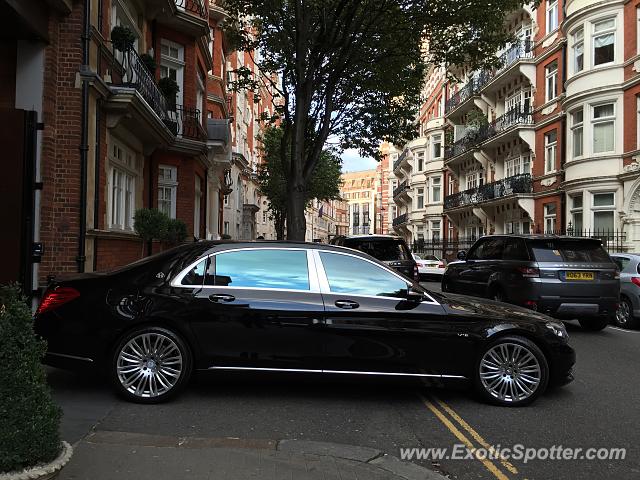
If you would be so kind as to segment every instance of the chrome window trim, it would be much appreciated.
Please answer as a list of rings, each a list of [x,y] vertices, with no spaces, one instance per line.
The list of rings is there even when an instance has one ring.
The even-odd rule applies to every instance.
[[[310,253],[310,249],[302,248],[272,247],[264,246],[258,247],[227,248],[207,255],[196,260],[173,278],[169,285],[175,288],[198,289],[211,289],[236,290],[251,290],[270,291],[272,290],[284,292],[311,293],[320,293],[319,281],[316,275],[312,274],[314,265],[313,258]],[[308,276],[309,282],[309,289],[299,289],[268,287],[251,287],[229,286],[201,285],[182,285],[181,282],[188,272],[205,259],[209,259],[220,254],[239,251],[253,251],[256,250],[305,251],[306,252]]]
[[[392,372],[361,371],[343,370],[306,369],[290,368],[258,367],[217,366],[211,366],[207,370],[245,371],[283,372],[288,373],[312,373],[335,374],[361,375],[384,376],[416,377],[429,378],[440,378],[463,379],[467,379],[467,377],[459,375],[435,374]]]
[[[405,278],[389,267],[381,265],[366,258],[346,252],[320,249],[315,249],[313,250],[316,261],[316,266],[320,280],[320,293],[340,295],[340,293],[331,291],[327,276],[319,253],[327,253],[348,256],[365,261],[379,268],[392,274],[405,283],[408,289],[411,284]],[[354,296],[361,298],[401,300],[406,300],[406,298],[390,297],[348,293],[343,295]],[[428,294],[424,294],[428,299],[421,302],[432,305],[441,305]]]

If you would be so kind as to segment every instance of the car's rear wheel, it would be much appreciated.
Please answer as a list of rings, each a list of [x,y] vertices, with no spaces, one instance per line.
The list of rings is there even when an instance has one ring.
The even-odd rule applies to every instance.
[[[509,336],[500,338],[486,346],[480,353],[476,366],[474,382],[477,390],[483,398],[491,403],[502,406],[524,406],[529,404],[545,391],[548,383],[549,373],[548,363],[544,354],[536,344],[526,338],[517,336]]]
[[[173,332],[167,329],[158,327],[144,327],[131,332],[122,338],[114,350],[110,366],[112,379],[117,392],[128,400],[141,403],[159,403],[168,400],[178,394],[184,387],[190,378],[192,367],[192,356],[190,350],[183,340]]]
[[[614,321],[615,325],[621,328],[629,329],[633,329],[638,327],[638,319],[635,319],[633,315],[633,306],[630,300],[625,297],[621,297],[619,305]]]
[[[583,329],[590,331],[599,331],[604,329],[608,325],[609,321],[608,317],[592,317],[588,318],[582,318],[578,320]]]

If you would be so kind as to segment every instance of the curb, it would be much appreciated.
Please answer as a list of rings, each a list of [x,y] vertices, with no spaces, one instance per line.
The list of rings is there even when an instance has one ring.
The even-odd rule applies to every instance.
[[[295,457],[299,456],[328,457],[345,461],[351,464],[359,464],[364,468],[373,468],[406,480],[449,480],[445,476],[411,462],[405,461],[374,448],[316,441],[292,439],[277,440],[263,439],[247,439],[228,437],[219,438],[215,437],[183,437],[112,431],[94,431],[84,438],[84,442],[95,445],[104,444],[111,445],[165,448],[196,449],[223,449],[279,452]]]

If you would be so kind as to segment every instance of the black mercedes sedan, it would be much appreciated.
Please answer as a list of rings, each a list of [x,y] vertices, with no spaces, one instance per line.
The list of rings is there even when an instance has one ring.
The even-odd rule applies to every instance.
[[[116,390],[128,400],[152,404],[170,399],[184,388],[194,370],[250,371],[406,377],[470,382],[488,402],[508,406],[521,406],[534,401],[549,385],[570,383],[575,356],[563,324],[537,312],[489,300],[429,292],[363,252],[336,246],[287,242],[197,242],[157,254],[110,273],[86,274],[51,283],[35,316],[35,331],[49,342],[45,363],[65,369],[91,369],[107,372]]]

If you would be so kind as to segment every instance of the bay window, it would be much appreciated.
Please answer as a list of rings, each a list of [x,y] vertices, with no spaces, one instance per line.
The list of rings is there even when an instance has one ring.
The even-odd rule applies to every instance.
[[[615,36],[616,22],[614,18],[604,20],[593,23],[593,65],[596,66],[614,62],[615,56]]]
[[[594,153],[614,152],[615,144],[615,103],[608,103],[599,105],[592,106],[593,149]]]

